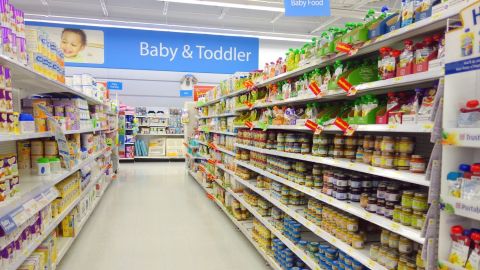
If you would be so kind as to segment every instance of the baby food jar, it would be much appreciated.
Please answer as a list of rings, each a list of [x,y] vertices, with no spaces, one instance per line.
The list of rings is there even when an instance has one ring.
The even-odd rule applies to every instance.
[[[363,159],[363,163],[370,165],[372,162],[373,154],[373,150],[368,149],[364,149]]]
[[[371,150],[373,149],[375,145],[375,141],[373,137],[374,136],[369,135],[365,135],[363,141],[363,147],[366,151],[367,149]]]
[[[395,148],[395,143],[394,139],[390,136],[384,136],[381,143],[380,150],[383,152],[394,152]]]
[[[362,147],[358,147],[356,150],[355,155],[355,162],[363,163],[364,151]]]
[[[347,146],[351,146],[352,147],[357,145],[357,138],[354,136],[350,136],[346,137],[345,141],[345,145]]]
[[[356,249],[363,249],[364,247],[364,241],[363,237],[359,234],[354,234],[353,236],[352,243],[352,247]]]
[[[423,156],[419,155],[412,155],[412,157],[410,161],[410,171],[414,173],[424,173],[426,168],[426,162]]]
[[[344,152],[344,154],[345,158],[346,158],[353,161],[354,160],[356,159],[356,150],[355,146],[346,146]]]
[[[343,135],[339,134],[335,134],[334,141],[334,145],[337,146],[343,146],[345,143],[345,139]]]
[[[419,211],[413,211],[412,218],[412,222],[411,226],[417,229],[422,229],[425,222],[424,217],[424,213],[423,213]]]
[[[377,192],[376,194],[377,198],[382,199],[386,198],[385,197],[387,187],[387,183],[385,182],[380,182],[377,188]]]
[[[335,174],[334,175],[335,181],[335,185],[338,187],[346,187],[349,185],[349,181],[348,177],[344,174],[342,173],[337,173]]]
[[[377,167],[381,167],[382,161],[382,159],[381,152],[377,150],[373,152],[372,159],[372,166]]]
[[[414,192],[413,191],[405,190],[407,191],[403,191],[401,201],[401,206],[411,208],[412,206],[412,201],[414,196]]]
[[[386,202],[385,204],[385,208],[384,215],[385,217],[391,219],[393,218],[393,214],[395,206],[396,205],[392,202]]]
[[[383,137],[381,136],[376,136],[375,139],[374,150],[377,151],[381,151],[381,146],[383,139]]]
[[[397,156],[396,167],[399,170],[409,170],[410,168],[410,163],[411,157],[409,154],[405,153],[400,153],[398,157]]]
[[[412,212],[412,208],[402,207],[402,211],[400,217],[401,222],[402,224],[407,226],[411,226]]]
[[[351,217],[352,218],[348,218],[347,223],[347,231],[352,232],[357,232],[359,227],[359,223],[358,219]]]
[[[395,157],[393,153],[391,152],[382,152],[381,157],[381,163],[380,167],[387,169],[393,169],[394,167],[394,161]]]
[[[369,198],[369,194],[367,193],[362,193],[360,196],[360,204],[362,208],[367,208],[368,206]]]
[[[327,157],[328,156],[329,148],[328,146],[324,145],[319,145],[318,148],[317,152],[317,156],[323,157]]]
[[[398,247],[398,251],[402,254],[409,254],[413,252],[413,242],[410,240],[404,237],[401,237],[399,241]]]
[[[399,239],[400,239],[398,234],[392,233],[389,235],[389,239],[388,244],[389,248],[396,249],[398,249],[399,243]]]
[[[398,145],[398,152],[403,153],[409,154],[413,153],[414,147],[414,143],[412,139],[408,137],[401,137],[399,142]]]
[[[400,223],[401,221],[402,210],[402,206],[398,205],[396,205],[394,206],[393,215],[393,221]]]
[[[360,202],[361,194],[361,188],[350,188],[349,196],[349,200],[353,202]]]
[[[384,215],[385,209],[385,199],[377,199],[377,205],[376,214],[380,215]]]
[[[385,200],[391,202],[399,202],[400,200],[400,193],[399,188],[397,185],[393,184],[387,186],[385,194]]]
[[[428,200],[427,195],[426,193],[416,192],[414,195],[412,202],[412,209],[416,211],[425,212],[428,210]]]
[[[368,199],[368,203],[366,209],[367,211],[372,213],[376,213],[377,209],[377,198],[374,196],[369,196]]]
[[[388,246],[389,243],[390,233],[391,235],[390,231],[386,230],[387,229],[382,229],[380,237],[380,241],[383,246]]]
[[[380,247],[378,244],[372,244],[370,248],[370,253],[369,251],[370,257],[372,260],[377,261],[378,259],[378,255]]]
[[[343,158],[344,156],[344,150],[342,145],[335,145],[335,146],[333,150],[333,157],[336,158]]]

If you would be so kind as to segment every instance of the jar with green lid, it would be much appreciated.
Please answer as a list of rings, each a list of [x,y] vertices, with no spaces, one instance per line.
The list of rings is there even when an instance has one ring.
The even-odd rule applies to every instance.
[[[401,222],[402,206],[398,205],[396,205],[394,206],[393,215],[393,221],[401,223],[399,222]]]
[[[411,208],[403,207],[402,206],[402,210],[400,218],[402,224],[407,226],[411,226],[412,220],[412,210]]]
[[[413,211],[412,218],[412,227],[413,227],[420,230],[423,228],[425,222],[426,214],[422,212],[418,211]]]
[[[393,249],[398,249],[399,241],[400,238],[398,234],[392,233],[390,233],[388,242],[388,246]]]
[[[337,146],[343,146],[345,143],[345,139],[343,135],[341,134],[335,134],[334,139],[334,145]]]
[[[317,156],[323,157],[327,157],[329,152],[329,146],[327,145],[319,145],[318,148],[317,152]]]
[[[396,167],[399,170],[409,170],[410,168],[410,161],[411,157],[409,154],[405,153],[400,153],[397,158]]]
[[[413,191],[405,190],[407,191],[403,191],[401,201],[401,205],[402,207],[406,207],[411,208],[412,206],[412,201],[414,196],[414,192]]]
[[[428,200],[427,195],[426,193],[416,192],[414,195],[412,202],[412,209],[417,211],[426,212],[428,209]]]

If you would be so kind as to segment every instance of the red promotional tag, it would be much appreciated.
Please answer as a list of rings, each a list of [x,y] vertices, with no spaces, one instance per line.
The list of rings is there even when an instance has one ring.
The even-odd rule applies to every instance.
[[[210,142],[208,145],[208,146],[214,150],[217,150],[217,146],[214,144]]]
[[[358,49],[353,48],[353,46],[349,44],[341,42],[339,42],[336,47],[336,49],[337,51],[347,53],[349,55],[353,55],[357,53]]]
[[[183,145],[188,148],[189,146],[187,143],[183,142]]]
[[[249,89],[253,87],[254,85],[254,84],[251,80],[247,80],[243,83],[245,87],[245,88]]]
[[[356,94],[357,90],[353,85],[349,83],[346,79],[342,77],[337,81],[337,85],[345,91],[346,91],[348,96],[351,96]]]
[[[249,128],[251,130],[253,130],[254,126],[254,124],[250,121],[246,121],[245,124],[245,126]]]
[[[216,179],[215,176],[209,173],[207,176],[208,179],[211,180],[215,180]]]
[[[344,133],[344,135],[349,136],[354,135],[352,134],[356,131],[350,125],[341,118],[339,117],[338,116],[335,120],[334,125],[341,129]]]
[[[324,127],[320,125],[319,125],[313,121],[308,119],[305,124],[306,127],[312,130],[315,134],[319,134],[323,131]]]
[[[323,96],[323,94],[320,88],[316,82],[315,81],[311,83],[308,86],[311,91],[317,96]]]
[[[249,109],[253,109],[251,108],[255,105],[251,103],[252,102],[246,101],[244,103]]]
[[[211,165],[215,165],[217,162],[217,160],[212,159],[208,159],[208,163],[213,164]]]
[[[203,166],[199,166],[199,170],[203,172],[206,172],[205,168]]]
[[[215,198],[212,194],[206,193],[208,199],[213,200],[214,202]]]

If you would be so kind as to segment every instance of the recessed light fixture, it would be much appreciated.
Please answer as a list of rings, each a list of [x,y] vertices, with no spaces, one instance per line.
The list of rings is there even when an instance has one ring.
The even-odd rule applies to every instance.
[[[101,7],[104,15],[106,17],[110,16],[109,15],[105,2],[105,0],[99,0],[100,2]]]
[[[47,0],[40,0],[43,6],[48,6],[48,4]]]
[[[105,19],[100,19],[80,17],[57,16],[53,15],[36,14],[26,13],[25,21],[48,23],[79,25],[113,28],[118,28],[155,31],[177,32],[203,34],[215,35],[232,36],[250,37],[268,40],[276,40],[296,42],[309,42],[311,37],[310,35],[304,35],[284,33],[274,33],[276,36],[271,36],[272,33],[246,30],[195,26],[151,23]]]

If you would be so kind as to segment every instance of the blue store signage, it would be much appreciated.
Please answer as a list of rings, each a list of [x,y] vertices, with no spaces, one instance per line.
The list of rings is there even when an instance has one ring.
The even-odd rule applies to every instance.
[[[284,0],[285,12],[285,16],[331,16],[330,7],[330,0]]]
[[[193,90],[180,90],[180,97],[193,97]]]
[[[33,26],[40,29],[48,34],[49,38],[58,44],[65,54],[65,61],[67,66],[106,68],[187,72],[217,73],[228,74],[240,71],[250,71],[258,69],[258,60],[259,42],[258,38],[252,38],[158,31],[95,27],[91,26],[55,24],[32,22],[27,22],[28,26]]]
[[[117,91],[123,90],[123,84],[122,82],[112,81],[107,81],[107,89],[110,90],[119,90]]]

